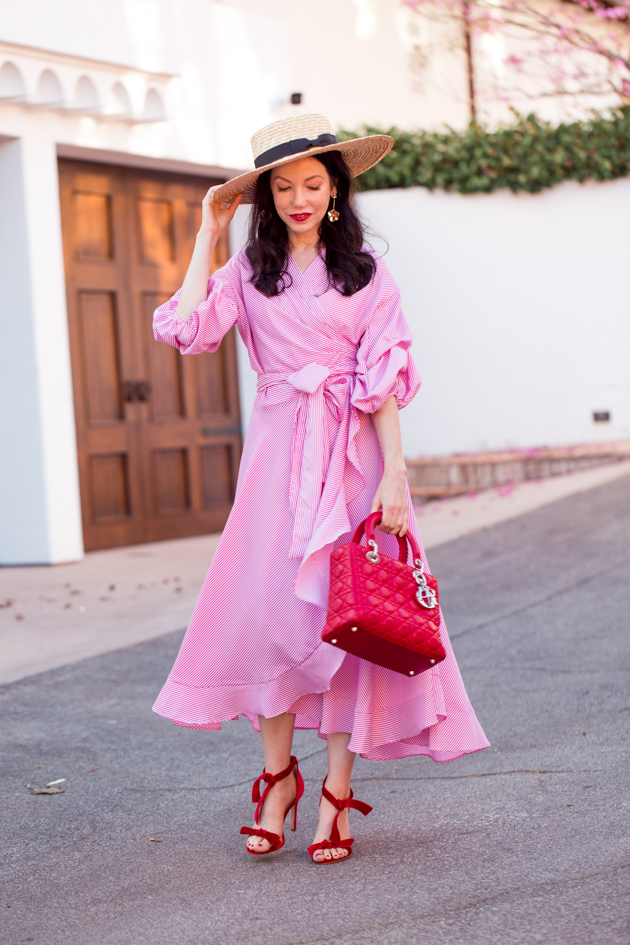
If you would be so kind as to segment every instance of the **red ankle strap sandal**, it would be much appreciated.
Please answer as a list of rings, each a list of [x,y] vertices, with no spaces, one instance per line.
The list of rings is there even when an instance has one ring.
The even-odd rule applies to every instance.
[[[268,773],[263,769],[263,773],[254,781],[252,792],[252,802],[257,804],[255,815],[255,827],[242,827],[240,833],[244,835],[256,836],[266,840],[271,844],[270,848],[265,851],[258,851],[247,848],[248,852],[254,855],[264,855],[281,849],[285,844],[284,834],[280,835],[266,830],[259,826],[259,815],[265,800],[272,786],[288,777],[295,768],[297,793],[295,798],[286,809],[283,821],[291,809],[292,813],[291,822],[291,830],[296,831],[298,802],[304,793],[304,782],[298,766],[298,759],[292,755],[289,764],[283,771],[275,775]],[[267,782],[262,797],[260,794],[260,781]]]
[[[354,799],[352,789],[348,799],[341,800],[334,797],[325,787],[327,778],[325,778],[322,787],[322,796],[338,809],[335,816],[330,834],[330,839],[325,839],[308,847],[308,851],[313,861],[319,865],[339,862],[349,859],[352,854],[352,846],[354,842],[354,837],[347,840],[341,840],[337,823],[340,813],[345,809],[356,809],[366,816],[374,809],[367,804]],[[320,850],[330,849],[343,848],[348,850],[348,855],[335,859],[314,860],[314,853]]]

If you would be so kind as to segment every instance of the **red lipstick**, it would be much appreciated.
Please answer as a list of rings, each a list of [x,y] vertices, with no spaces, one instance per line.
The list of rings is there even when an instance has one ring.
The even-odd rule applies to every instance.
[[[309,213],[303,213],[301,214],[290,214],[291,218],[298,222],[304,222],[313,214]]]

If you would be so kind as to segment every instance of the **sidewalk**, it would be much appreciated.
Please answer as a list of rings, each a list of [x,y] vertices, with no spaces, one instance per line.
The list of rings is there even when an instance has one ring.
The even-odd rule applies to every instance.
[[[211,535],[88,553],[82,562],[51,567],[0,568],[0,685],[157,637],[186,627],[220,536]],[[573,494],[587,490],[630,474],[630,461],[563,476],[501,488],[474,496],[433,502],[418,509],[418,519],[424,546],[429,550],[453,540],[510,519]]]

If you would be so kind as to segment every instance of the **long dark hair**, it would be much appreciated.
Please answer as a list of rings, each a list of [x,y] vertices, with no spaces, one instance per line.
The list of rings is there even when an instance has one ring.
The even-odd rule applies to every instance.
[[[336,223],[331,223],[326,213],[319,227],[320,244],[324,247],[330,286],[336,288],[343,296],[350,296],[368,285],[376,271],[376,264],[372,255],[364,249],[364,229],[354,207],[353,194],[353,179],[340,151],[330,151],[313,155],[326,169],[337,188],[336,207],[341,215]],[[287,227],[276,212],[271,186],[271,170],[259,175],[251,213],[247,246],[245,252],[253,271],[251,283],[267,297],[276,296],[293,283],[288,270],[289,244]]]

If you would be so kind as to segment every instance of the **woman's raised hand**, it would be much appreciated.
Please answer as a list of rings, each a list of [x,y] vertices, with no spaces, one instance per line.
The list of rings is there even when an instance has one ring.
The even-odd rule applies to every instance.
[[[242,194],[237,195],[230,203],[222,203],[215,201],[214,197],[221,185],[216,185],[209,189],[202,201],[202,217],[201,230],[205,230],[215,238],[218,239],[228,227],[242,198]]]

